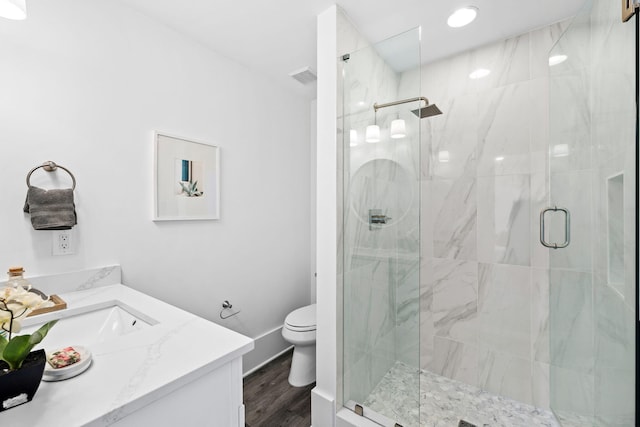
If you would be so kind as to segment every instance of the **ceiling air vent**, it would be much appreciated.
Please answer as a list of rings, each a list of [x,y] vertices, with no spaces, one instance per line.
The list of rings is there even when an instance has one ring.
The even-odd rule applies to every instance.
[[[317,80],[317,76],[311,68],[307,66],[301,69],[291,72],[289,75],[296,80],[303,84],[307,84],[315,82]]]

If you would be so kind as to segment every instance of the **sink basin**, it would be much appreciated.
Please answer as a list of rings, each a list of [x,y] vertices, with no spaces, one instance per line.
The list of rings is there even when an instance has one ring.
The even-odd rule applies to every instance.
[[[47,347],[51,348],[72,345],[82,345],[87,346],[111,340],[149,328],[158,323],[157,321],[116,301],[95,306],[86,307],[80,312],[72,310],[63,310],[59,312],[36,316],[25,320],[22,331],[17,335],[29,334],[33,332],[45,322],[55,319],[59,319],[57,323],[49,332],[43,343]]]

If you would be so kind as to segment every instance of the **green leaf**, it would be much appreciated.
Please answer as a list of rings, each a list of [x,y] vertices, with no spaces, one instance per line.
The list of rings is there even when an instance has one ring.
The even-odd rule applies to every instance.
[[[18,369],[21,367],[24,360],[31,351],[33,347],[42,341],[49,331],[58,321],[54,320],[43,325],[35,332],[30,335],[22,335],[14,337],[5,345],[0,358],[8,363],[10,370]]]
[[[48,333],[51,328],[59,321],[55,320],[47,323],[43,325],[35,332],[30,336],[29,342],[32,347],[36,345],[41,342]]]
[[[4,335],[0,335],[0,360],[2,360],[2,355],[7,344],[8,344],[8,340],[7,339]]]
[[[9,369],[13,370],[21,368],[22,363],[30,351],[33,346],[29,344],[30,335],[20,335],[12,338],[6,346],[1,357],[9,364]]]

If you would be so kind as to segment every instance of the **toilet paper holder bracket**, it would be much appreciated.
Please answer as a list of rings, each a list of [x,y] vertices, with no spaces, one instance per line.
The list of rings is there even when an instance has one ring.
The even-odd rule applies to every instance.
[[[222,309],[219,314],[220,318],[224,320],[236,315],[240,313],[241,311],[239,310],[233,311],[229,314],[224,315],[225,311],[230,310],[232,310],[233,306],[228,300],[224,300],[222,304]]]

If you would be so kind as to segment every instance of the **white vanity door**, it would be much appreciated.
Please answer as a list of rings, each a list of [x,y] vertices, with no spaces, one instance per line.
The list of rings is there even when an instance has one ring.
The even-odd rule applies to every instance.
[[[244,416],[242,381],[242,358],[240,357],[213,371],[193,381],[110,425],[120,427],[131,427],[150,426],[161,427],[168,426],[236,427],[244,427],[245,423]]]

